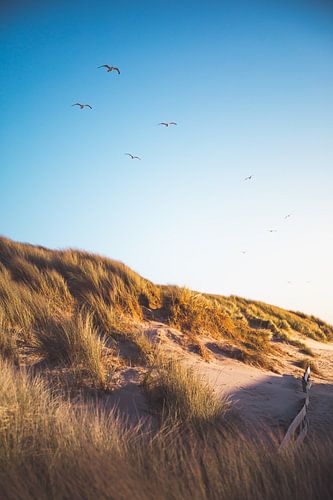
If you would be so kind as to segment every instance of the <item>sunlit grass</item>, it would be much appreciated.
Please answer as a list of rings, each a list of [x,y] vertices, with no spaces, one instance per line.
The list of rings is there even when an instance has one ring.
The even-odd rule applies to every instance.
[[[170,359],[165,359],[162,357],[159,361],[158,367],[152,370],[147,374],[144,385],[149,395],[152,405],[165,417],[177,418],[184,422],[191,422],[196,424],[200,424],[206,422],[216,422],[222,418],[229,409],[230,404],[227,398],[223,398],[214,393],[206,382],[195,373],[193,368],[188,368],[181,364],[180,360]]]
[[[205,345],[204,338],[228,339],[240,350],[239,360],[264,367],[270,366],[269,357],[272,351],[272,338],[294,345],[308,355],[312,355],[301,340],[292,340],[292,332],[296,331],[317,339],[328,340],[333,336],[333,328],[318,319],[299,313],[294,313],[265,304],[235,297],[210,296],[175,286],[158,286],[143,278],[123,264],[106,258],[75,250],[55,251],[29,245],[16,243],[0,237],[0,312],[6,321],[6,331],[11,333],[10,339],[2,341],[3,350],[14,352],[14,345],[36,348],[47,359],[82,364],[82,357],[77,355],[77,344],[72,326],[79,316],[90,318],[90,329],[95,333],[88,338],[95,338],[119,341],[125,337],[136,345],[140,354],[142,363],[150,363],[154,355],[147,339],[140,335],[146,316],[154,318],[180,330],[187,336],[187,344],[205,360],[210,360],[210,354]],[[86,334],[81,340],[88,350]],[[61,340],[61,349],[51,347]],[[75,330],[88,331],[82,325]]]
[[[53,317],[45,317],[39,322],[35,337],[35,350],[52,362],[56,362],[82,369],[101,385],[105,380],[105,370],[103,364],[103,349],[105,344],[103,339],[98,334],[89,315],[76,314],[74,317],[54,319]]]
[[[323,440],[308,440],[298,452],[291,449],[282,454],[278,452],[278,440],[265,431],[260,434],[259,429],[246,433],[238,424],[222,419],[216,424],[220,408],[213,398],[213,408],[204,409],[203,403],[212,403],[208,393],[203,396],[190,396],[190,404],[184,400],[183,389],[179,391],[177,383],[165,381],[174,389],[165,393],[166,404],[177,410],[178,417],[165,419],[151,429],[140,426],[130,428],[112,412],[108,412],[101,407],[88,405],[78,408],[71,402],[51,393],[40,378],[14,369],[0,359],[0,488],[0,496],[9,500],[37,499],[128,498],[140,500],[153,499],[217,499],[221,500],[240,499],[286,499],[301,498],[306,500],[331,498],[333,491],[331,472],[333,466],[332,437],[329,431]],[[189,420],[185,409],[196,418],[213,419],[215,425],[197,425],[197,420]],[[193,400],[201,402],[192,406]]]

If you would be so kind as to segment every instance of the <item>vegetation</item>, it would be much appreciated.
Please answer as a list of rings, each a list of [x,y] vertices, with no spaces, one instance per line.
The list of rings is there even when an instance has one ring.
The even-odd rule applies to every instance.
[[[39,328],[35,343],[36,350],[43,355],[49,360],[72,366],[76,369],[81,369],[86,372],[96,381],[100,384],[105,383],[105,370],[102,361],[103,348],[105,348],[104,340],[98,334],[89,315],[77,314],[69,318],[55,319],[51,317],[39,318]]]
[[[221,335],[232,337],[234,333],[235,325],[220,305],[215,299],[210,299],[202,294],[193,292],[189,289],[176,287],[164,287],[164,305],[168,315],[168,320],[171,325],[183,331],[201,335],[209,335],[216,338],[221,338]]]
[[[80,409],[49,390],[39,377],[22,371],[18,372],[11,366],[0,359],[0,382],[2,389],[0,396],[0,496],[9,500],[44,499],[88,499],[92,498],[175,499],[275,499],[286,498],[321,499],[333,497],[333,486],[330,477],[333,464],[332,436],[325,436],[325,440],[310,441],[298,452],[277,453],[277,441],[272,437],[261,437],[252,430],[250,437],[231,423],[226,425],[224,416],[219,416],[218,406],[214,405],[211,414],[196,413],[196,424],[188,420],[184,423],[178,410],[184,408],[197,408],[197,404],[170,403],[177,413],[162,419],[156,430],[138,426],[130,429],[115,415],[97,407],[93,410],[88,406]],[[182,392],[177,389],[166,394],[166,404],[170,398],[183,398]],[[215,425],[196,425],[202,416],[206,420],[212,417]],[[204,389],[204,399],[210,398]]]
[[[146,319],[156,319],[181,330],[187,337],[187,343],[206,360],[210,361],[210,355],[204,343],[205,338],[231,341],[234,347],[233,355],[244,362],[267,368],[273,365],[269,357],[274,351],[274,344],[271,340],[286,342],[311,355],[309,349],[300,341],[291,339],[290,332],[295,331],[322,340],[333,339],[333,328],[318,319],[299,313],[293,313],[265,304],[234,297],[210,296],[174,286],[158,286],[141,277],[123,264],[106,258],[75,250],[55,251],[27,244],[22,244],[0,237],[0,350],[4,355],[18,363],[22,356],[27,363],[27,350],[52,363],[69,367],[79,373],[84,373],[101,385],[105,384],[110,357],[117,349],[117,345],[125,341],[133,346],[133,362],[148,365],[154,362],[154,348],[143,334],[141,326]]]
[[[237,297],[232,297],[228,298],[220,297],[218,300],[232,311],[232,316],[237,316],[242,318],[246,318],[247,322],[253,326],[258,325],[268,329],[274,334],[279,335],[283,332],[287,332],[294,331],[314,339],[324,341],[333,340],[333,327],[312,316],[308,316],[302,313],[287,311],[283,309],[256,301],[252,301]]]
[[[14,362],[14,364],[18,364],[17,345],[17,341],[15,332],[11,332],[10,328],[3,314],[1,312],[0,317],[0,353],[3,357],[8,359]]]
[[[212,357],[204,341],[212,338],[222,353],[245,362],[271,369],[277,342],[286,342],[305,352],[306,344],[292,339],[293,330],[324,340],[332,339],[333,328],[318,319],[234,297],[211,296],[172,286],[157,286],[141,277],[121,263],[79,251],[53,251],[0,238],[0,499],[87,499],[94,498],[173,499],[332,498],[333,488],[329,478],[333,463],[333,436],[325,435],[325,440],[308,441],[300,452],[277,453],[279,440],[265,431],[262,435],[247,427],[235,413],[227,399],[219,399],[195,373],[181,364],[177,358],[166,357],[143,332],[144,321],[154,319],[181,330],[185,338],[185,344],[209,362]],[[151,410],[145,421],[132,425],[107,405],[112,391],[112,376],[118,367],[130,367],[137,365],[143,376],[143,388]],[[314,367],[313,360],[303,359],[302,364]]]
[[[321,375],[321,372],[316,362],[309,358],[304,358],[297,362],[297,365],[305,370],[305,368],[306,370],[309,366],[311,370],[314,374]]]
[[[149,395],[152,406],[166,418],[176,419],[198,425],[208,422],[215,423],[219,422],[229,408],[228,398],[222,399],[212,392],[208,384],[198,377],[191,368],[187,369],[178,361],[174,359],[161,359],[157,368],[153,368],[146,376],[144,384],[145,388]]]
[[[304,344],[304,348],[303,346],[301,350],[302,353],[307,355],[310,356],[315,357],[315,355],[312,349],[309,347],[305,345]]]

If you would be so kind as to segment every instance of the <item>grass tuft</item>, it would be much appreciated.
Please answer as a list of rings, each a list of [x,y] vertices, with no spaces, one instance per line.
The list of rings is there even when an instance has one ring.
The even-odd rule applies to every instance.
[[[194,371],[194,369],[185,367],[178,361],[169,359],[160,361],[159,367],[152,370],[147,374],[144,384],[145,389],[149,395],[152,405],[165,417],[173,419],[179,419],[183,422],[191,422],[197,424],[201,424],[209,422],[218,422],[225,414],[229,408],[230,404],[227,398],[219,398],[211,389]]]
[[[36,332],[36,343],[35,348],[37,352],[46,357],[50,361],[74,366],[83,370],[96,380],[100,384],[105,383],[105,370],[103,364],[103,349],[105,346],[104,340],[98,334],[93,325],[92,318],[88,315],[77,314],[73,317],[57,319],[50,317],[46,317],[39,321],[38,328]]]
[[[202,294],[193,292],[187,288],[169,287],[164,290],[164,297],[165,307],[167,308],[169,321],[171,325],[185,332],[189,332],[193,335],[201,335],[205,334],[220,339],[222,335],[229,336],[233,336],[234,325],[230,318],[225,312],[218,302],[213,299],[209,299]]]
[[[301,352],[306,355],[313,357],[315,357],[315,353],[314,352],[311,348],[306,345],[303,345],[305,346],[301,348]]]
[[[314,374],[321,375],[321,372],[316,362],[309,358],[304,358],[296,363],[298,364],[296,365],[306,370],[309,366],[311,370]]]

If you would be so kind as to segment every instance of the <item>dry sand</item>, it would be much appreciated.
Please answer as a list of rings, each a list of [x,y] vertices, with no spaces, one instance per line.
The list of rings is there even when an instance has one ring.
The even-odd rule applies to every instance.
[[[260,423],[268,427],[286,429],[302,405],[304,398],[301,381],[302,369],[295,367],[295,359],[302,357],[297,349],[290,346],[283,346],[280,374],[275,373],[245,364],[237,360],[228,358],[222,353],[214,352],[213,343],[206,339],[205,344],[211,351],[211,361],[207,362],[187,348],[184,333],[160,323],[151,322],[146,324],[145,333],[150,340],[159,344],[163,350],[193,369],[198,374],[221,396],[228,395],[234,404],[234,408],[240,412],[244,420],[253,423]],[[316,353],[316,362],[323,372],[323,377],[312,375],[313,385],[311,389],[309,414],[310,418],[310,429],[317,431],[333,425],[333,344],[320,343],[313,340],[299,337]],[[130,415],[130,419],[135,420],[147,414],[148,406],[140,389],[141,372],[135,368],[126,370],[121,376],[122,381],[117,389],[110,398],[110,403],[115,404],[124,412]]]

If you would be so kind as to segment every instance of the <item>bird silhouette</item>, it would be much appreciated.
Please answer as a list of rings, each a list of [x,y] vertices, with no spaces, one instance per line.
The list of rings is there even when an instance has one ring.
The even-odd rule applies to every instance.
[[[137,156],[135,156],[129,153],[124,153],[132,159],[136,159],[141,160],[141,158]]]
[[[88,104],[87,104],[76,103],[71,106],[79,106],[81,110],[82,109],[83,109],[87,107],[88,108],[93,109],[91,108],[93,107]]]
[[[118,67],[114,67],[107,64],[105,64],[100,66],[99,65],[98,69],[101,68],[105,68],[107,71],[108,72],[116,71],[118,74],[119,75],[120,75],[120,71]]]
[[[171,125],[177,125],[177,123],[175,122],[161,122],[157,125],[162,125],[166,127],[169,127]]]
[[[250,180],[255,176],[251,175],[247,177],[243,180],[247,181],[245,180]]]

